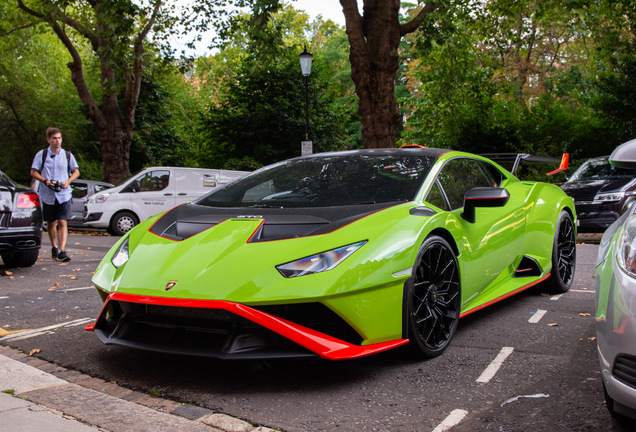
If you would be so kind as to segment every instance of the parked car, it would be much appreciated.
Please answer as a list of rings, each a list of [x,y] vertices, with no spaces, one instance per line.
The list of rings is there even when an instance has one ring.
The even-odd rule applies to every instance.
[[[450,345],[460,318],[542,282],[546,291],[566,292],[572,284],[575,266],[576,217],[572,199],[554,184],[522,181],[500,166],[484,157],[462,152],[430,148],[405,148],[333,152],[296,158],[265,167],[193,201],[144,221],[118,241],[100,263],[92,280],[105,304],[95,323],[88,326],[103,343],[149,350],[224,358],[319,357],[332,360],[357,358],[405,345],[420,357],[438,356]]]
[[[87,199],[94,194],[114,187],[115,186],[107,182],[79,179],[77,179],[69,185],[72,189],[71,208],[71,218],[68,222],[68,227],[84,227],[83,218],[84,207]],[[39,192],[40,182],[36,180],[33,180],[31,188]],[[44,226],[46,227],[46,222]]]
[[[601,369],[607,409],[617,421],[634,427],[636,418],[636,208],[632,207],[605,231],[598,251],[596,277],[596,338],[598,346],[598,356]],[[636,168],[636,140],[632,140],[618,147],[609,158],[610,163],[618,168],[627,169]]]
[[[86,225],[98,228],[105,228],[112,234],[121,236],[146,219],[180,204],[193,200],[220,186],[224,185],[248,173],[243,171],[165,167],[151,167],[141,171],[114,188],[94,195],[86,201],[83,220]]]
[[[26,187],[18,185],[2,172],[0,170],[0,255],[6,267],[27,267],[32,265],[37,261],[42,237],[42,211],[39,197],[35,191]]]
[[[604,232],[610,225],[616,221],[625,210],[626,204],[631,203],[636,195],[636,169],[612,166],[608,160],[608,156],[604,156],[590,159],[580,166],[561,188],[569,195],[573,197],[579,222],[579,232]]]

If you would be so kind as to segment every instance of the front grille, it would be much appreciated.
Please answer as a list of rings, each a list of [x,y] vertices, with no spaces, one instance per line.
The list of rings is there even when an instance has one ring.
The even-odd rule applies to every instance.
[[[616,379],[624,384],[636,389],[636,357],[624,355],[620,355],[615,361],[613,375]]]

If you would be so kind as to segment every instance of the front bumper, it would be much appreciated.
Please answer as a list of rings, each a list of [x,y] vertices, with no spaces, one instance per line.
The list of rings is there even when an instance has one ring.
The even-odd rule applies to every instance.
[[[301,357],[320,357],[332,360],[353,359],[385,351],[408,343],[408,338],[363,346],[355,344],[280,317],[256,307],[250,307],[239,303],[217,300],[198,300],[144,296],[114,292],[108,295],[96,322],[87,326],[86,330],[95,332],[103,343],[161,352],[186,354],[227,359],[280,358]]]
[[[38,226],[32,227],[6,228],[0,228],[0,253],[5,254],[11,254],[23,251],[40,249],[41,245],[42,232],[42,228]]]
[[[597,295],[596,330],[599,361],[603,379],[608,394],[614,401],[614,411],[624,415],[636,419],[636,280],[628,275],[619,268],[616,262],[615,242],[606,259],[597,268],[596,278],[597,282]]]
[[[577,202],[575,204],[578,222],[579,220],[578,232],[592,232],[596,233],[603,232],[620,217],[620,212],[622,207],[622,203],[604,204],[585,203]]]

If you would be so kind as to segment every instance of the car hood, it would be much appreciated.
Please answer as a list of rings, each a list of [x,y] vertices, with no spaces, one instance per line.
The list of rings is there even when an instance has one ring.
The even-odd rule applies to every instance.
[[[193,215],[193,208],[176,208],[157,219],[150,219],[130,233],[130,259],[116,271],[110,263],[101,263],[92,281],[104,290],[151,296],[236,301],[251,304],[265,304],[278,301],[309,301],[321,297],[341,294],[345,286],[348,290],[363,289],[392,281],[378,281],[379,277],[392,278],[390,271],[368,274],[361,272],[361,268],[377,268],[390,264],[396,255],[410,248],[417,237],[417,232],[404,234],[399,222],[409,215],[413,203],[392,203],[388,208],[369,209],[366,205],[355,209],[315,212],[305,209],[260,209],[267,215],[232,215],[232,209],[212,209]],[[306,276],[286,278],[279,273],[276,266],[337,248],[365,241],[367,242],[343,262],[331,270]],[[259,239],[259,233],[267,229],[268,225],[277,233],[290,229],[311,230],[311,235],[299,233],[294,235],[285,234],[279,239]],[[206,226],[186,238],[170,234],[170,228],[180,223],[187,225],[180,234],[190,230],[189,224]],[[412,223],[413,229],[421,229],[421,219],[417,216]],[[396,241],[396,232],[403,232],[403,239]],[[329,221],[329,216],[341,218]],[[112,253],[104,258],[109,261]]]
[[[560,186],[566,193],[577,201],[592,201],[597,194],[602,193],[606,193],[617,192],[634,189],[636,186],[636,179],[630,178],[620,178],[616,179],[582,180],[567,182]]]

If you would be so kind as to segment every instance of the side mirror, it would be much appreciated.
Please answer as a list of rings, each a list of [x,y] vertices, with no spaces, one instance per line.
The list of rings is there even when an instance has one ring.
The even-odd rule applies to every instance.
[[[624,143],[617,147],[612,153],[609,158],[609,163],[614,166],[622,168],[636,168],[636,139]]]
[[[472,189],[471,189],[465,194],[464,201],[464,205],[461,217],[470,223],[475,223],[475,207],[503,207],[508,202],[510,195],[506,189],[502,188],[477,187]]]
[[[568,181],[569,181],[569,180],[571,176],[569,175],[565,175],[565,180]]]

